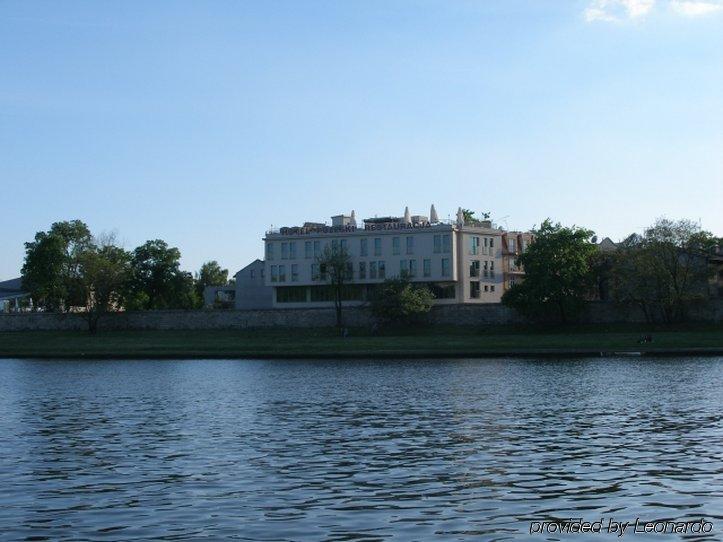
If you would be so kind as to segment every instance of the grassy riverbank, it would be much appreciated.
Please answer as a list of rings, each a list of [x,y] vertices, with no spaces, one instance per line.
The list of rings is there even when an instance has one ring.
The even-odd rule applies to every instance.
[[[481,329],[457,328],[434,328],[395,332],[379,336],[370,335],[367,330],[351,329],[348,337],[341,338],[331,329],[292,330],[134,331],[104,332],[93,335],[83,332],[0,332],[0,357],[86,357],[91,358],[216,357],[447,357],[503,355],[582,355],[619,352],[668,353],[715,353],[723,355],[723,326],[717,325],[654,328],[628,325],[621,326],[526,329],[501,327]],[[653,343],[639,344],[639,339],[646,334],[652,335]]]

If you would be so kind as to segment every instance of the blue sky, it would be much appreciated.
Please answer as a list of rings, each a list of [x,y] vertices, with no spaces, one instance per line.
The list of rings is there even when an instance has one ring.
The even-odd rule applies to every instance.
[[[401,213],[407,204],[413,213],[426,214],[433,202],[443,218],[461,206],[488,211],[504,225],[525,230],[549,216],[566,224],[584,225],[616,240],[660,217],[700,219],[704,228],[723,235],[723,2],[671,0],[392,0],[348,2],[180,2],[40,2],[0,1],[0,225],[0,279],[18,276],[25,242],[57,220],[80,218],[95,232],[114,231],[129,250],[148,239],[161,238],[181,249],[184,269],[196,270],[204,260],[216,259],[233,272],[262,253],[261,237],[268,226],[292,225],[355,209],[358,217]]]

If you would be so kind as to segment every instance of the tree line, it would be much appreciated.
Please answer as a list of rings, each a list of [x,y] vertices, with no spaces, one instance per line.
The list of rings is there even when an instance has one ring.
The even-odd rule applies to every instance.
[[[502,301],[534,321],[567,323],[577,319],[590,301],[598,299],[609,300],[624,309],[639,309],[649,322],[673,323],[687,320],[693,309],[709,302],[719,292],[711,292],[710,280],[716,271],[710,259],[720,251],[721,239],[689,220],[670,220],[662,217],[640,234],[635,233],[608,250],[601,250],[592,231],[581,227],[565,227],[547,220],[533,231],[535,241],[515,260],[525,271],[524,280],[505,291]]]
[[[192,309],[203,307],[203,291],[206,286],[219,286],[228,284],[228,272],[215,261],[206,262],[195,275],[180,269],[181,252],[160,239],[150,240],[129,252],[118,245],[113,235],[93,236],[87,225],[79,220],[55,222],[48,231],[37,232],[33,241],[25,243],[26,254],[22,271],[23,288],[31,294],[36,309],[54,312],[80,312],[86,318],[90,332],[95,332],[100,318],[106,313],[122,307],[129,310],[178,309]]]
[[[508,288],[502,298],[503,303],[515,309],[532,321],[569,323],[576,320],[591,300],[609,300],[624,308],[641,310],[648,321],[668,323],[687,320],[692,309],[708,302],[711,296],[709,280],[715,271],[709,259],[720,250],[721,240],[692,221],[659,219],[641,234],[632,234],[609,250],[601,250],[592,231],[582,227],[565,227],[548,219],[532,231],[535,240],[515,261],[525,271],[523,279]],[[25,244],[26,254],[22,272],[23,288],[31,294],[36,308],[47,311],[83,313],[91,332],[95,331],[102,315],[115,310],[192,309],[202,307],[204,287],[228,285],[228,272],[215,261],[206,262],[195,275],[180,269],[180,251],[160,239],[150,240],[130,252],[118,246],[113,235],[93,236],[82,220],[55,222],[48,231],[37,232],[33,241]],[[422,321],[431,308],[434,296],[425,285],[412,282],[407,275],[385,280],[378,288],[370,303],[371,310],[379,322],[402,324]],[[338,327],[343,328],[342,307],[343,294],[353,277],[351,257],[342,247],[327,246],[318,260],[322,274],[332,292]]]

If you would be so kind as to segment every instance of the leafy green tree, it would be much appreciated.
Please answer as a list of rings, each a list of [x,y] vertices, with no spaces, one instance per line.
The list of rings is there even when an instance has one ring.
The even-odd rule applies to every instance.
[[[228,270],[220,268],[222,267],[215,260],[204,263],[195,278],[196,292],[199,299],[203,299],[203,293],[206,286],[224,286],[228,284]]]
[[[612,271],[613,297],[621,305],[638,307],[649,321],[671,322],[685,320],[691,306],[707,299],[708,278],[711,272],[708,263],[708,257],[720,241],[708,232],[702,230],[696,223],[686,220],[673,221],[666,219],[659,219],[641,235],[633,234],[623,241],[615,254]]]
[[[400,277],[387,279],[379,286],[372,299],[371,310],[376,319],[384,324],[411,324],[420,321],[430,312],[434,296],[427,287],[416,285],[409,280],[408,275],[404,274]]]
[[[133,250],[131,261],[132,276],[127,300],[128,308],[139,310],[166,309],[188,309],[198,307],[201,303],[195,291],[193,278],[191,274],[180,269],[180,251],[174,247],[169,247],[164,240],[151,240]]]
[[[22,272],[23,287],[30,293],[37,306],[49,311],[69,310],[72,306],[83,305],[82,291],[79,281],[79,255],[92,246],[92,237],[86,224],[79,220],[55,222],[47,232],[38,232],[32,242],[25,243],[26,254]]]
[[[345,248],[331,244],[327,244],[317,259],[319,265],[321,277],[326,280],[330,287],[333,295],[336,317],[336,326],[341,329],[343,326],[343,311],[342,303],[345,288],[347,284],[353,277],[353,270],[351,256]]]
[[[130,254],[121,248],[114,245],[110,238],[84,250],[79,256],[80,283],[85,303],[85,309],[83,315],[87,322],[89,331],[94,334],[97,330],[99,320],[107,313],[118,310],[122,307],[129,281],[131,277]]]
[[[593,288],[595,280],[591,265],[598,248],[590,241],[594,233],[587,229],[576,227],[564,227],[547,219],[534,233],[535,240],[524,253],[519,256],[516,263],[525,269],[524,281],[514,285],[503,295],[502,302],[514,308],[531,319],[544,320],[554,320],[565,323],[575,318],[583,308]]]
[[[483,220],[487,220],[490,216],[490,212],[484,212],[480,213],[481,217],[480,219],[475,217],[475,211],[468,209],[462,209],[463,216],[465,224],[470,225],[479,224]]]

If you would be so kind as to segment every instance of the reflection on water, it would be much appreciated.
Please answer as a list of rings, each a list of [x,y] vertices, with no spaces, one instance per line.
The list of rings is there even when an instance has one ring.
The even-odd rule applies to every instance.
[[[564,361],[483,360],[378,362],[372,361],[62,361],[0,360],[0,522],[3,540],[237,539],[242,540],[508,540],[528,537],[530,521],[582,517],[591,521],[613,517],[616,521],[705,518],[715,524],[709,539],[723,536],[723,359],[656,360],[631,358]],[[574,536],[545,535],[550,539],[572,540]]]

